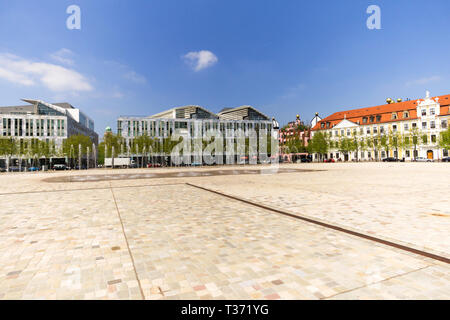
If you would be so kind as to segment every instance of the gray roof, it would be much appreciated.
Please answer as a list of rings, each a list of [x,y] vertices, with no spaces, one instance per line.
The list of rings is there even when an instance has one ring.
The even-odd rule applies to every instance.
[[[0,107],[0,113],[4,114],[11,113],[18,113],[16,112],[25,113],[35,113],[36,111],[35,106],[33,105],[25,105],[23,106],[10,106]]]
[[[67,109],[74,109],[74,107],[70,104],[66,102],[61,102],[63,103],[51,103],[51,104]]]

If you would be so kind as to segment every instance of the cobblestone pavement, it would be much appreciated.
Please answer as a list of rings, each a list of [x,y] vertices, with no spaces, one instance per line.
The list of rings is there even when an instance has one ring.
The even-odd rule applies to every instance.
[[[286,173],[267,175],[216,176],[61,183],[43,183],[42,179],[79,173],[6,174],[0,176],[0,268],[0,299],[327,299],[450,299],[450,266],[444,263],[278,214],[186,185],[185,181],[241,197],[298,212],[405,243],[411,243],[434,251],[449,255],[448,197],[443,197],[449,186],[445,184],[446,168],[431,164],[400,166],[373,164],[291,166],[300,168],[325,169],[329,171]],[[383,219],[393,224],[381,229]],[[421,235],[416,229],[421,220],[423,225]],[[125,173],[121,169],[113,172],[106,170],[106,174]],[[394,198],[397,208],[394,212],[390,203]],[[439,236],[430,236],[427,232],[437,232]],[[155,169],[164,172],[176,169]],[[340,209],[345,218],[339,219]],[[381,211],[385,216],[377,218]],[[436,214],[425,215],[422,211]],[[364,200],[357,201],[364,194]]]
[[[279,174],[273,177],[261,175],[243,176],[238,179],[223,177],[219,179],[198,180],[195,184],[211,189],[300,215],[310,217],[364,233],[444,256],[450,259],[450,199],[448,195],[450,183],[450,166],[446,163],[430,163],[426,164],[414,163],[399,163],[391,164],[381,163],[335,164],[330,163],[321,165],[305,165],[301,167],[328,169],[320,172],[307,172],[300,174]]]

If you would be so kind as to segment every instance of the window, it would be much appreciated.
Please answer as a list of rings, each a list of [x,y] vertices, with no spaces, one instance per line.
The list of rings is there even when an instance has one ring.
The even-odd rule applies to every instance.
[[[443,149],[443,157],[448,157],[449,153],[447,149]]]
[[[427,127],[427,122],[422,122],[422,129],[426,129]]]
[[[436,141],[436,135],[431,135],[431,142],[435,143]]]
[[[430,108],[430,115],[435,115],[435,109],[434,108]]]
[[[393,120],[397,119],[397,112],[396,114],[395,112],[391,114],[391,119]]]
[[[326,125],[327,128],[330,128],[330,122],[327,122]]]
[[[335,136],[338,136],[338,130],[335,131]]]
[[[422,137],[422,141],[424,144],[428,144],[427,143],[428,138],[427,135],[423,135]]]
[[[344,130],[342,128],[341,132],[341,136],[344,136]]]
[[[437,126],[435,126],[435,121],[430,121],[430,128],[433,129]]]
[[[417,127],[417,123],[412,123],[412,128],[416,128]]]
[[[393,131],[396,132],[397,130],[397,125],[393,125]]]
[[[117,127],[118,135],[121,136],[122,130],[122,121],[118,120],[117,123]]]
[[[404,124],[404,130],[407,131],[409,130],[409,125],[408,124]]]
[[[372,133],[371,132],[370,128],[367,128],[366,133],[368,134]]]
[[[347,136],[350,136],[351,134],[351,133],[350,129],[347,129]]]
[[[362,151],[361,154],[361,158],[363,159],[365,154],[366,153]]]
[[[406,157],[410,157],[410,151],[408,150],[406,150]]]
[[[447,129],[447,123],[448,125],[447,120],[442,120],[441,123],[441,128],[445,129],[446,127]]]
[[[367,123],[368,118],[367,117],[363,117],[363,123]]]
[[[421,112],[422,116],[426,116],[426,109],[422,109]]]
[[[384,128],[382,125],[380,128],[380,133],[384,133]]]
[[[377,127],[373,127],[373,133],[376,134],[377,134]]]
[[[409,112],[408,111],[404,111],[403,114],[403,118],[409,118]]]
[[[376,117],[376,121],[379,122],[381,121],[381,115],[377,115]]]
[[[324,128],[325,127],[325,123],[321,123],[321,128]]]
[[[370,122],[373,123],[374,121],[374,116],[370,116]]]

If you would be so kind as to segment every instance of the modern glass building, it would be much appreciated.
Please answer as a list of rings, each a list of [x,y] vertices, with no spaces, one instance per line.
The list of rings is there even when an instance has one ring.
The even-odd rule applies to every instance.
[[[278,125],[276,121],[251,106],[243,106],[235,108],[226,108],[216,114],[200,106],[192,105],[171,108],[170,109],[151,116],[144,117],[126,116],[120,116],[117,121],[117,129],[118,135],[122,136],[128,148],[132,145],[134,139],[140,136],[145,135],[161,141],[165,138],[170,137],[176,133],[188,140],[203,137],[206,132],[211,131],[221,135],[225,139],[234,141],[238,134],[249,137],[250,132],[255,132],[258,134],[264,131],[269,135],[278,130]]]
[[[30,105],[16,106],[0,107],[0,136],[21,139],[28,139],[35,138],[42,140],[53,141],[57,147],[61,146],[64,140],[73,135],[80,134],[86,135],[90,137],[94,144],[98,144],[98,136],[94,129],[94,121],[87,116],[82,112],[68,103],[55,103],[51,104],[40,100],[22,99]]]

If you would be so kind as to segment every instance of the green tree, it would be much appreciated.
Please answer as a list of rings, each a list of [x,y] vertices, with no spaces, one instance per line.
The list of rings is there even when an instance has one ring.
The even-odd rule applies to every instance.
[[[341,153],[348,156],[350,152],[354,150],[354,143],[353,139],[345,137],[341,137],[341,138],[339,141],[339,143],[338,148]]]
[[[72,135],[64,141],[62,148],[63,150],[63,154],[69,158],[76,161],[81,157],[87,155],[88,147],[91,152],[92,150],[92,141],[89,136],[81,135]],[[78,165],[81,166],[80,162]],[[80,148],[80,144],[81,146],[81,151]]]
[[[439,136],[438,143],[439,147],[448,150],[450,149],[450,127],[446,130],[441,132]]]
[[[312,152],[319,154],[319,157],[321,161],[323,157],[323,155],[327,154],[329,147],[328,139],[324,133],[320,132],[316,132],[310,142]]]
[[[401,138],[399,133],[397,132],[399,131],[394,131],[390,130],[388,136],[388,142],[390,149],[391,149],[395,150],[396,156],[397,160],[398,158],[398,149],[400,145],[400,142]]]
[[[98,163],[100,164],[104,164],[104,161],[105,157],[107,158],[111,158],[112,156],[112,150],[114,146],[114,156],[116,156],[122,152],[122,148],[124,148],[125,144],[125,139],[122,137],[111,132],[106,132],[103,138],[103,141],[99,144],[98,149]],[[105,154],[105,145],[106,147],[106,155]]]
[[[410,132],[410,139],[411,143],[414,147],[414,160],[416,160],[417,148],[417,147],[420,143],[420,141],[422,134],[417,127],[413,127]]]
[[[389,143],[388,136],[383,134],[380,138],[380,148],[386,152],[386,155],[388,158],[389,154]]]
[[[0,155],[5,156],[7,159],[7,165],[8,169],[10,165],[10,160],[13,155],[17,154],[18,150],[19,152],[19,146],[18,148],[17,141],[13,138],[0,138]]]
[[[405,154],[406,150],[409,150],[412,144],[410,136],[408,134],[404,134],[400,136],[400,147],[403,151]]]

